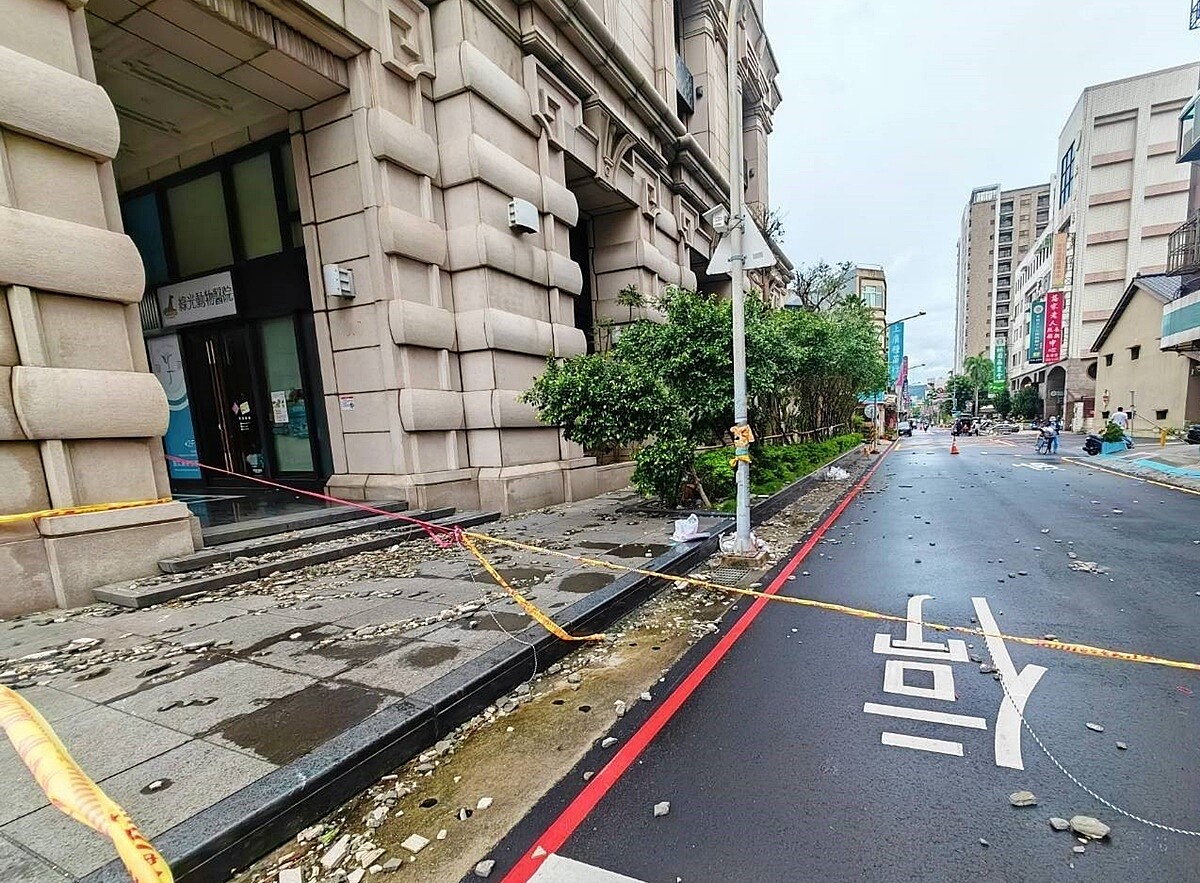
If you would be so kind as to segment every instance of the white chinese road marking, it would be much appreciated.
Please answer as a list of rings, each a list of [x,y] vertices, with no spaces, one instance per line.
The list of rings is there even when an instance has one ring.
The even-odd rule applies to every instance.
[[[881,735],[882,744],[895,747],[903,747],[922,751],[963,757],[963,747],[961,743],[894,733],[885,731]]]
[[[636,879],[589,865],[555,854],[550,854],[538,870],[530,879],[530,883],[642,883]]]
[[[977,597],[972,600],[980,626],[985,634],[985,640],[994,665],[1001,676],[1005,693],[998,715],[995,731],[995,765],[1020,770],[1024,769],[1021,748],[1021,716],[1029,696],[1047,669],[1037,665],[1026,665],[1018,675],[1003,640],[999,636],[998,626],[985,598]]]
[[[867,702],[862,709],[865,713],[968,728],[986,730],[987,724],[985,719],[978,717],[918,709]]]
[[[883,690],[888,693],[953,702],[955,698],[953,671],[949,665],[901,660],[886,660]],[[905,676],[908,671],[919,671],[928,672],[933,675],[933,687],[925,687],[909,685],[905,681]]]

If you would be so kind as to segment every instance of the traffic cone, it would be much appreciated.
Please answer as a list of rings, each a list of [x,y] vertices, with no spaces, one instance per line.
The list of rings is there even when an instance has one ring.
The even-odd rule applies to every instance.
[[[952,437],[952,445],[950,451],[950,455],[956,455],[960,453],[956,442],[956,438]]]

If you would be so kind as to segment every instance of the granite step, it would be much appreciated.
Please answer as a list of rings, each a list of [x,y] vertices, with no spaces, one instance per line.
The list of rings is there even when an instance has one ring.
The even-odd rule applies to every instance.
[[[204,594],[277,573],[299,570],[309,566],[326,563],[364,552],[375,551],[403,542],[422,539],[427,535],[420,526],[406,525],[369,538],[354,540],[332,548],[306,550],[302,546],[291,555],[261,563],[250,562],[243,568],[196,576],[180,580],[156,582],[140,585],[126,581],[96,588],[93,593],[97,601],[138,609],[180,598]],[[469,527],[494,521],[502,516],[499,511],[467,511],[436,519],[429,519],[432,523],[447,527]]]
[[[205,548],[188,555],[159,560],[159,568],[165,573],[183,573],[202,569],[213,564],[231,561],[237,558],[293,549],[309,544],[339,539],[392,526],[404,526],[405,522],[387,515],[373,515],[368,517],[302,529],[290,529],[252,538]],[[420,512],[402,512],[405,517],[430,521],[451,516],[455,511],[453,506]]]
[[[295,531],[355,520],[363,517],[363,510],[351,505],[343,505],[301,512],[294,512],[202,528],[202,533],[206,547],[228,544],[290,531]],[[372,501],[367,505],[386,512],[399,512],[408,509],[407,501]]]

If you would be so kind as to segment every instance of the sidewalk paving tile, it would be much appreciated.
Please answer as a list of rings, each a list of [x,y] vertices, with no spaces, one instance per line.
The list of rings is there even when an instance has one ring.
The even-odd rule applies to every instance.
[[[201,656],[185,655],[167,661],[157,655],[139,660],[127,660],[111,666],[108,673],[80,681],[75,673],[67,673],[50,677],[49,685],[70,695],[96,703],[107,703],[145,689],[149,686],[176,679],[189,673],[204,665],[207,661]],[[147,670],[161,665],[165,662],[172,662],[172,667],[152,678],[140,677]]]
[[[231,642],[215,649],[221,653],[238,655],[267,646],[296,633],[306,634],[320,627],[312,622],[281,613],[267,612],[254,612],[228,621],[197,629],[189,633],[182,643],[213,641],[227,641]]]
[[[480,650],[429,642],[418,638],[401,649],[387,653],[368,663],[341,674],[338,680],[349,681],[403,695],[410,694],[480,654]]]
[[[54,727],[60,740],[80,765],[94,779],[104,778],[177,747],[189,740],[187,735],[104,706],[97,706],[55,722]],[[0,781],[6,785],[0,791],[0,825],[48,805],[46,797],[26,767],[13,751],[2,751],[0,755]]]
[[[296,692],[224,721],[212,729],[204,741],[242,752],[280,766],[295,760],[385,707],[398,701],[396,697],[352,683],[316,682]]]
[[[255,651],[247,660],[266,666],[320,679],[332,677],[354,665],[356,661],[336,652],[329,652],[332,646],[317,649],[316,644],[322,640],[343,634],[344,630],[335,626],[322,625],[305,632],[301,639],[292,640],[289,636]]]
[[[30,619],[22,621],[0,623],[0,656],[17,660],[24,656],[64,645],[77,638],[102,638],[107,643],[118,640],[120,635],[128,630],[113,625],[115,619],[85,616],[75,616],[62,623],[54,622],[48,619]],[[35,624],[44,621],[45,625]]]
[[[315,681],[311,678],[243,661],[226,660],[166,684],[150,688],[114,703],[115,708],[193,735],[204,733],[222,722],[260,707],[265,703],[299,691]],[[158,710],[179,702],[207,699],[216,696],[216,701],[206,705],[194,705]]]
[[[353,615],[367,613],[384,604],[388,603],[389,599],[384,597],[316,598],[297,599],[288,604],[278,604],[272,608],[272,614],[286,616],[315,623],[333,623]]]
[[[175,607],[160,606],[124,613],[109,620],[122,633],[132,633],[146,637],[164,637],[183,642],[194,640],[185,636],[196,630],[250,615],[245,606],[222,602]]]
[[[95,707],[96,703],[53,687],[37,685],[20,691],[20,695],[37,709],[44,719],[53,724],[57,721]]]
[[[420,599],[393,598],[367,611],[352,614],[337,620],[336,624],[344,628],[353,629],[369,625],[385,625],[411,619],[422,619],[440,614],[448,606],[431,600],[432,596],[425,596]]]
[[[460,622],[446,625],[422,635],[421,641],[452,646],[459,646],[479,651],[488,650],[504,642],[511,634],[515,634],[532,624],[533,620],[524,616],[498,615],[500,626],[496,625],[492,617],[485,613],[480,613],[480,625],[475,629],[470,629]]]
[[[54,868],[42,859],[0,834],[0,880],[16,883],[65,883],[71,879]]]
[[[201,741],[193,741],[99,782],[104,791],[128,812],[145,835],[151,838],[274,769],[273,765],[244,754]],[[70,873],[81,876],[115,858],[117,854],[106,837],[71,819],[54,807],[47,806],[1,827],[0,832]],[[158,791],[142,793],[152,781],[170,779],[169,786]],[[124,743],[117,743],[112,750],[119,750]]]

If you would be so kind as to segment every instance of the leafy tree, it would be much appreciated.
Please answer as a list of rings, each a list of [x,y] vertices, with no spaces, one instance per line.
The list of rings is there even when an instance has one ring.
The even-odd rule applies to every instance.
[[[566,437],[596,451],[640,444],[634,480],[640,491],[674,504],[682,481],[693,473],[693,452],[697,446],[722,443],[732,422],[732,305],[724,299],[671,287],[653,304],[663,321],[640,319],[627,326],[608,353],[551,362],[522,399],[536,407],[543,422],[562,426]],[[747,299],[745,312],[749,417],[757,436],[790,436],[851,422],[860,395],[886,386],[887,370],[876,326],[862,304],[847,303],[825,313],[771,309],[759,299]]]
[[[1003,387],[995,396],[993,400],[997,414],[1002,417],[1008,417],[1013,411],[1013,399],[1007,387]]]
[[[619,291],[617,297],[617,304],[628,307],[629,311],[629,320],[632,324],[633,318],[633,312],[634,308],[640,308],[644,306],[646,302],[646,298],[637,287],[633,285],[629,285]]]
[[[989,388],[993,381],[995,370],[993,361],[981,352],[978,356],[968,356],[964,363],[965,375],[969,381],[974,393],[974,407],[973,414],[978,414],[980,392]]]
[[[852,263],[845,262],[832,266],[823,261],[813,265],[799,268],[795,271],[791,286],[791,290],[799,299],[804,309],[816,311],[835,308],[850,292],[849,286],[854,276]]]
[[[549,360],[545,371],[521,397],[521,401],[535,406],[543,422],[558,425],[566,438],[594,452],[608,452],[637,443],[655,434],[662,428],[664,414],[670,414],[674,407],[668,403],[669,393],[654,375],[640,372],[625,362],[605,355],[582,355],[559,361]]]
[[[947,382],[947,392],[951,413],[959,413],[964,410],[974,390],[971,380],[964,375],[951,375]]]
[[[1035,386],[1027,385],[1020,388],[1013,398],[1012,410],[1015,415],[1025,419],[1033,419],[1040,415],[1042,404]]]

